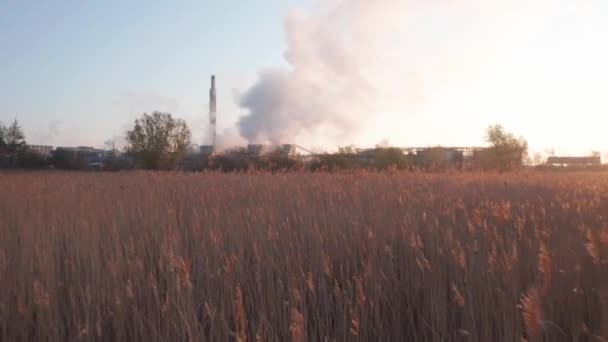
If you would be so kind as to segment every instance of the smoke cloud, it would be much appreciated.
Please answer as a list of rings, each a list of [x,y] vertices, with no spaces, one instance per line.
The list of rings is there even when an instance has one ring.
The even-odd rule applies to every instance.
[[[48,123],[46,130],[38,130],[33,133],[33,141],[42,144],[51,144],[55,143],[57,138],[62,134],[62,127],[64,123],[59,120],[53,120]]]
[[[217,135],[216,146],[215,145],[216,151],[220,152],[228,150],[237,146],[242,146],[247,143],[235,127],[231,127],[224,130]]]
[[[320,2],[309,12],[294,9],[286,18],[285,27],[288,47],[284,57],[290,66],[287,70],[272,68],[260,72],[259,80],[246,91],[239,100],[239,104],[247,113],[237,123],[241,136],[251,143],[289,143],[321,134],[336,143],[350,142],[377,121],[408,117],[437,97],[446,86],[475,77],[489,61],[495,61],[538,24],[540,19],[548,9],[549,0],[464,0],[458,1],[432,0],[325,0]]]

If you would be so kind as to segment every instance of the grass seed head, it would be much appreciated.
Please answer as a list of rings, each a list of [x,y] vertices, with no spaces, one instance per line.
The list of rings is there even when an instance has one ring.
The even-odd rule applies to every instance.
[[[527,334],[531,337],[537,337],[541,332],[544,318],[543,317],[542,305],[540,292],[535,288],[530,288],[527,292],[523,294],[520,300],[520,307],[522,312],[522,316]]]

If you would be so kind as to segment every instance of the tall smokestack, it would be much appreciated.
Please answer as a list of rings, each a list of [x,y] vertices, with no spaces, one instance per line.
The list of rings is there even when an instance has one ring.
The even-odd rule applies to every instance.
[[[216,97],[215,78],[214,74],[211,78],[210,98],[209,107],[209,127],[210,145],[215,147],[216,143],[216,122],[217,106]]]

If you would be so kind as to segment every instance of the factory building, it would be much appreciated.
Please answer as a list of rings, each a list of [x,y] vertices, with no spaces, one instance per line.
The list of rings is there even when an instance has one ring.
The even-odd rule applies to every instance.
[[[83,161],[86,167],[93,169],[102,169],[105,161],[106,151],[102,149],[96,149],[92,147],[84,146],[80,146],[76,147],[58,147],[52,151],[52,155],[56,157],[60,155],[67,155],[75,156]]]
[[[399,148],[395,147],[390,149],[400,151],[404,159],[413,166],[426,168],[431,167],[437,167],[462,168],[466,167],[468,162],[475,152],[484,149],[475,147],[409,147]],[[387,148],[377,147],[369,149],[356,149],[354,156],[358,162],[364,163],[371,163]]]
[[[547,158],[546,164],[550,166],[571,167],[594,167],[601,166],[601,156],[579,157],[559,157],[553,156]]]
[[[475,154],[484,148],[468,147],[409,147],[396,149],[401,151],[404,161],[413,166],[427,168],[437,167],[454,168],[466,168]],[[300,146],[293,144],[283,144],[273,145],[252,143],[243,148],[234,149],[228,152],[233,158],[243,158],[247,160],[251,160],[266,156],[278,156],[301,161],[313,161],[318,155]],[[205,144],[201,145],[197,152],[187,158],[193,161],[208,159],[216,153],[217,107],[217,93],[215,76],[211,76],[211,83],[209,91],[208,126]],[[348,153],[348,158],[362,165],[373,164],[385,149],[379,147],[370,149],[356,149]]]
[[[270,145],[260,144],[249,144],[244,151],[245,154],[251,157],[256,157],[265,155],[274,154],[285,157],[294,158],[294,159],[301,158],[312,157],[314,153],[300,146],[293,144]]]
[[[212,155],[215,151],[215,147],[212,145],[203,145],[199,147],[199,150],[200,154],[205,155]]]
[[[35,152],[41,156],[45,157],[50,157],[51,153],[53,150],[53,146],[43,145],[26,145],[26,148],[30,151],[31,151]]]

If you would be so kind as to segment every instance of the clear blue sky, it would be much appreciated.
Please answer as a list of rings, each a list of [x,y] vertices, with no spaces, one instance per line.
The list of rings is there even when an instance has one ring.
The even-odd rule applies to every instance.
[[[282,56],[285,46],[283,25],[286,11],[293,6],[304,4],[305,0],[274,0],[252,1],[221,0],[175,1],[128,1],[120,0],[86,1],[5,0],[0,2],[0,118],[5,123],[16,117],[22,124],[31,143],[59,145],[87,145],[102,146],[105,140],[114,135],[120,135],[137,114],[156,109],[171,111],[195,124],[203,124],[210,74],[217,74],[221,86],[220,101],[227,116],[224,121],[234,120],[237,116],[233,90],[246,87],[256,76],[259,67],[284,64]],[[202,133],[193,127],[194,138],[198,139]]]

